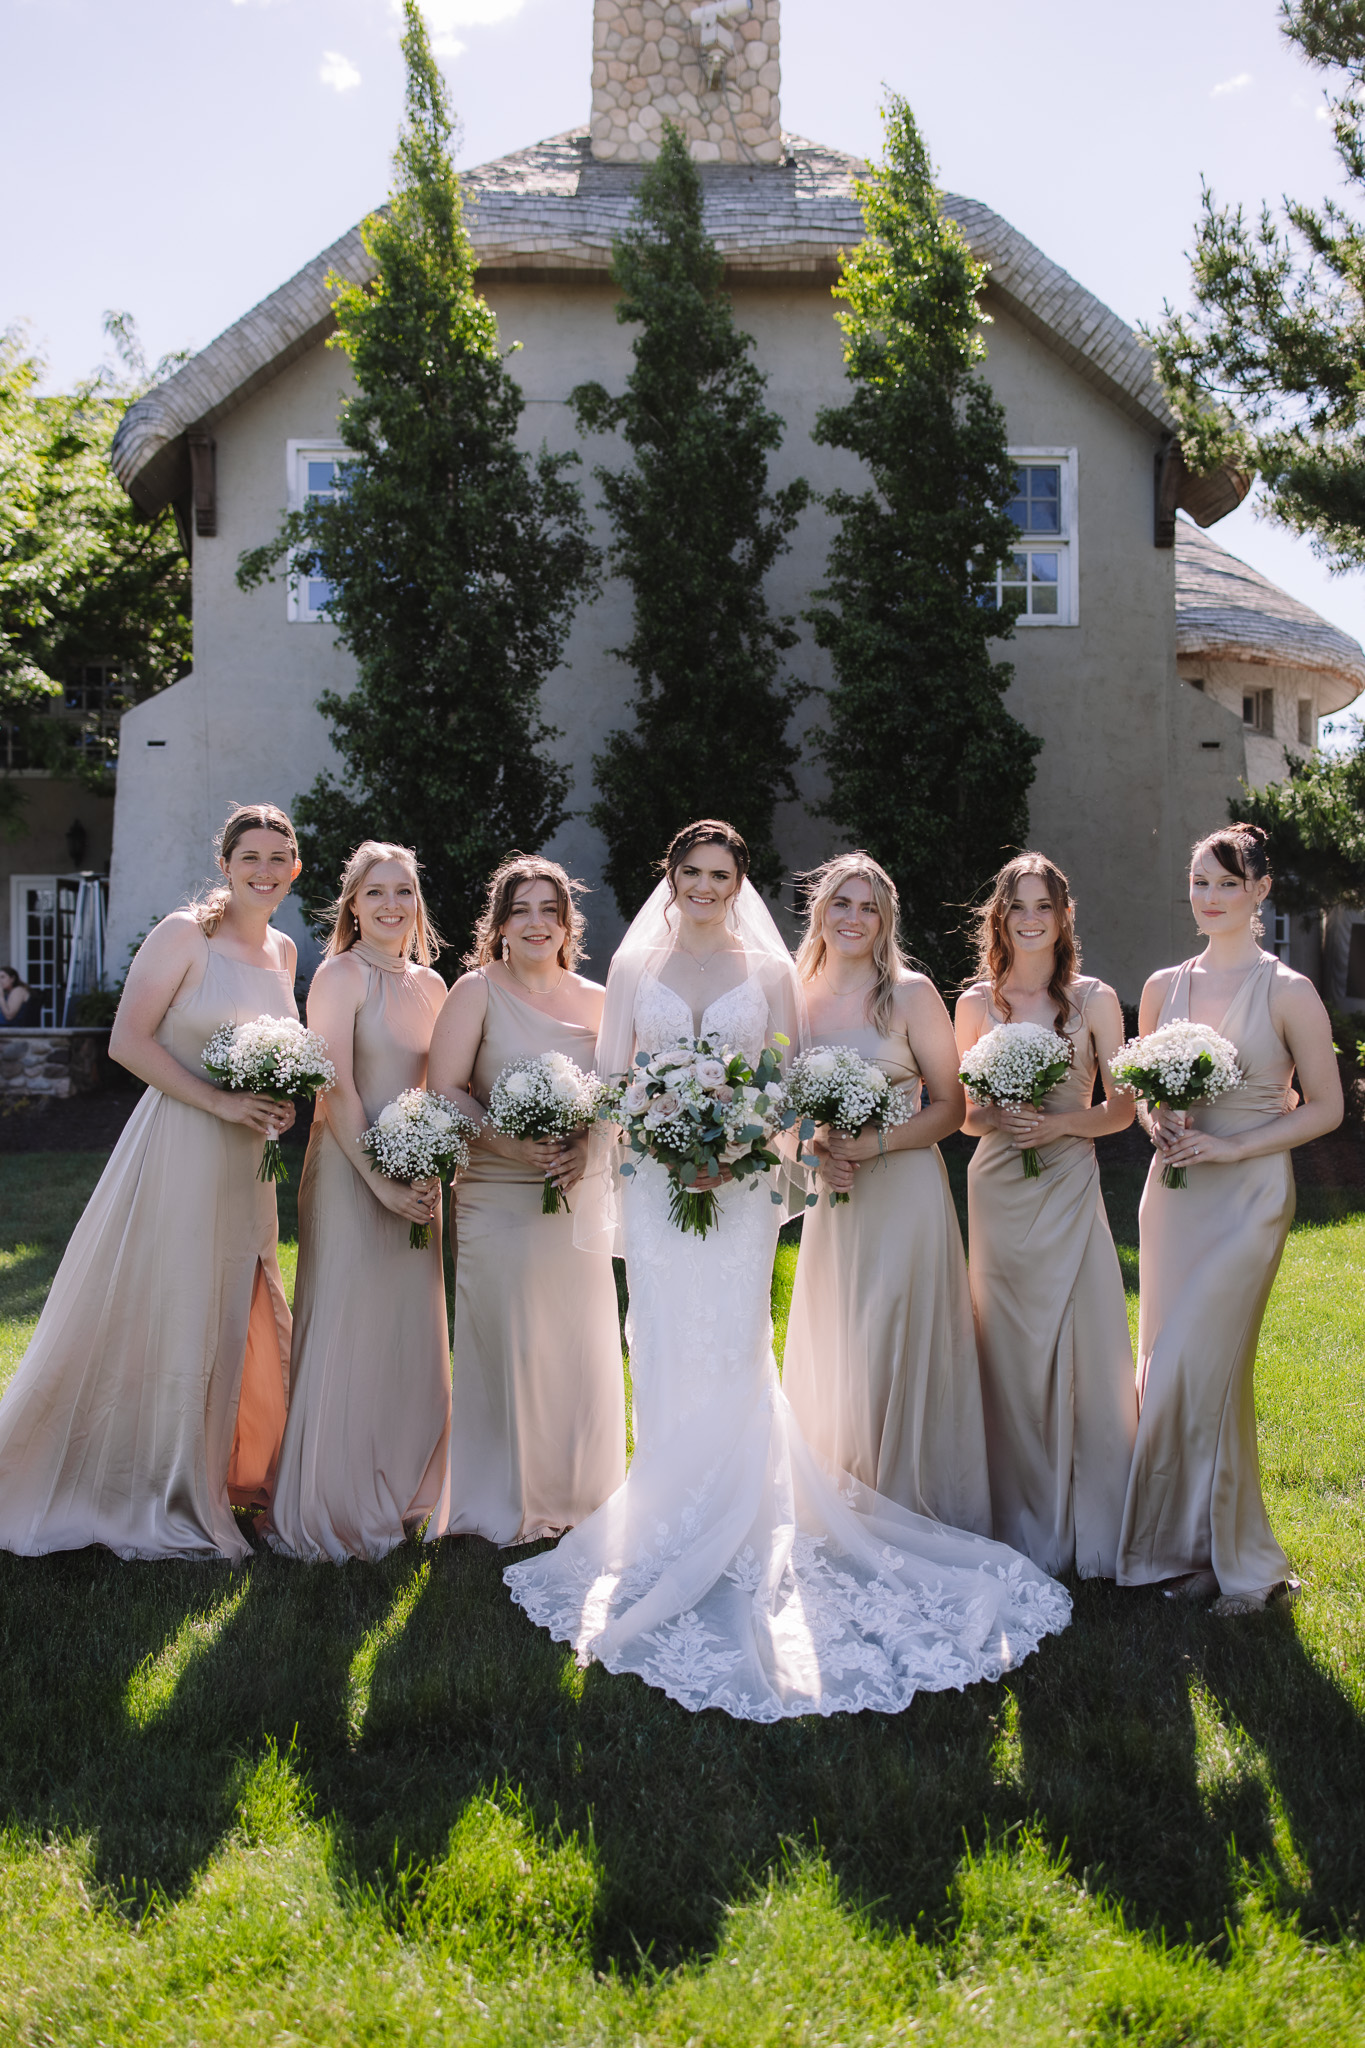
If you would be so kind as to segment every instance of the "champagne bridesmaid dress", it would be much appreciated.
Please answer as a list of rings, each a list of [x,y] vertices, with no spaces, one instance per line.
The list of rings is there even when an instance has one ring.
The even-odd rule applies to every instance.
[[[1082,1576],[1112,1578],[1137,1420],[1133,1358],[1121,1275],[1103,1201],[1093,1140],[1068,1135],[1040,1146],[1041,1176],[1025,1178],[1021,1155],[1001,1132],[979,1139],[968,1172],[970,1278],[982,1375],[994,1534],[1054,1575],[1074,1568]],[[1066,1027],[1074,1048],[1074,1067],[1047,1100],[1059,1112],[1090,1107],[1100,1064],[1086,1010],[1105,985],[1088,976],[1073,983],[1078,1010]]]
[[[1160,1156],[1154,1156],[1140,1210],[1139,1427],[1123,1518],[1117,1573],[1120,1584],[1145,1585],[1212,1568],[1222,1594],[1255,1594],[1287,1579],[1288,1561],[1270,1529],[1261,1493],[1252,1373],[1261,1323],[1295,1211],[1297,1195],[1288,1151],[1231,1163],[1190,1163],[1184,1190],[1163,1187]],[[1217,1028],[1236,1046],[1245,1085],[1192,1114],[1197,1127],[1219,1136],[1245,1132],[1284,1114],[1293,1061],[1272,1020],[1269,1001],[1276,961],[1263,953]],[[1158,1021],[1188,1018],[1191,962],[1185,963],[1171,984]]]
[[[452,1424],[444,1488],[426,1535],[477,1534],[503,1547],[561,1533],[586,1517],[622,1483],[625,1475],[624,1382],[617,1304],[611,1259],[574,1246],[572,1213],[541,1214],[543,1179],[518,1162],[476,1148],[472,1165],[457,1181],[453,1210],[456,1251]],[[551,1018],[485,976],[489,1007],[469,1091],[485,1104],[498,1076],[510,1061],[557,1049],[589,1071],[596,1051],[594,1030]]]
[[[450,1415],[450,1371],[439,1210],[425,1251],[411,1247],[409,1221],[384,1208],[372,1191],[366,1159],[358,1175],[327,1120],[325,1096],[315,1117],[299,1193],[300,1242],[296,1284],[291,1401],[266,1539],[277,1552],[307,1560],[380,1559],[404,1540],[406,1526],[424,1520],[435,1505],[444,1474]],[[369,985],[354,1024],[353,1075],[368,1122],[402,1091],[424,1086],[435,1013],[420,972],[361,943],[349,950],[366,965]]]
[[[256,1178],[264,1144],[261,1135],[148,1088],[122,1135],[69,1243],[31,1343],[0,1406],[0,1548],[28,1556],[101,1544],[125,1558],[245,1558],[251,1551],[230,1509],[267,1500],[285,1419],[291,1322],[278,1267],[275,1189]],[[203,1048],[217,1027],[270,1015],[297,1015],[289,975],[232,959],[205,939],[202,979],[168,1010],[155,1036],[198,1079]]]
[[[829,1468],[849,1472],[864,1485],[912,1512],[985,1536],[992,1531],[981,1392],[966,1263],[947,1174],[938,1146],[893,1152],[859,1167],[848,1203],[831,1207],[826,1190],[805,1214],[783,1364],[783,1387],[807,1441]],[[867,1026],[838,1036],[917,1098],[921,1083],[905,1033],[887,1038]]]

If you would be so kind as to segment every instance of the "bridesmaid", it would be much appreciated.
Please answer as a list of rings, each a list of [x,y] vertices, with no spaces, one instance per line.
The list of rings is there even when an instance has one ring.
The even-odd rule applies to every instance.
[[[410,1187],[376,1175],[358,1141],[383,1107],[403,1091],[424,1086],[432,1031],[447,991],[430,964],[438,952],[411,849],[368,839],[354,851],[343,875],[326,956],[309,989],[308,1021],[327,1041],[338,1078],[315,1114],[299,1195],[300,1238],[296,1288],[291,1400],[267,1538],[274,1550],[309,1561],[383,1557],[432,1511],[444,1473],[450,1412],[450,1379],[438,1181]],[[432,1243],[423,1251],[412,1250],[408,1232],[413,1221],[432,1225]]]
[[[911,969],[898,940],[898,894],[888,874],[864,852],[853,852],[825,862],[808,880],[807,929],[796,960],[814,1043],[847,1045],[876,1064],[918,1105],[925,1084],[930,1104],[879,1140],[874,1126],[853,1138],[828,1130],[816,1136],[821,1200],[805,1214],[786,1343],[782,1383],[805,1436],[823,1460],[912,1511],[989,1536],[991,1521],[980,1383],[962,1240],[938,1140],[961,1127],[965,1106],[951,1024],[934,984]],[[831,1206],[825,1192],[852,1192],[848,1205]]]
[[[1215,1029],[1237,1047],[1244,1086],[1194,1113],[1138,1111],[1157,1148],[1140,1209],[1139,1425],[1119,1545],[1118,1582],[1131,1586],[1167,1581],[1167,1593],[1195,1599],[1217,1594],[1215,1613],[1258,1612],[1273,1592],[1298,1590],[1267,1521],[1260,1485],[1252,1375],[1260,1328],[1296,1206],[1289,1150],[1337,1127],[1344,1104],[1327,1012],[1312,985],[1259,947],[1260,907],[1272,889],[1265,836],[1258,828],[1234,824],[1198,842],[1192,853],[1189,892],[1195,923],[1208,943],[1198,957],[1154,974],[1142,993],[1140,1030],[1183,1018]],[[1187,1166],[1188,1187],[1167,1190],[1159,1178],[1164,1164]]]
[[[503,1137],[486,1124],[452,1202],[452,1229],[457,1242],[452,1427],[444,1488],[426,1535],[476,1534],[505,1547],[561,1533],[588,1515],[624,1480],[624,1393],[620,1333],[612,1264],[606,1256],[574,1247],[572,1214],[542,1214],[542,1186],[548,1173],[567,1191],[582,1179],[587,1139],[541,1142]],[[573,901],[576,885],[553,861],[514,855],[492,876],[468,972],[453,985],[436,1026],[430,1054],[430,1086],[480,1118],[500,1071],[513,1060],[558,1050],[587,1071],[592,1067],[604,990],[576,972],[584,922]]]
[[[980,1140],[968,1170],[970,1273],[983,1384],[994,1533],[1054,1575],[1067,1571],[1112,1579],[1137,1415],[1133,1362],[1122,1280],[1100,1189],[1094,1139],[1128,1128],[1134,1118],[1132,1096],[1115,1086],[1108,1065],[1125,1039],[1121,1007],[1111,987],[1081,973],[1069,884],[1054,862],[1027,852],[1003,866],[980,918],[978,979],[958,1000],[955,1029],[962,1054],[1002,1021],[1036,1023],[1070,1038],[1075,1059],[1070,1073],[1037,1111],[968,1106],[965,1129]],[[1025,1178],[1020,1154],[1031,1145],[1042,1154],[1041,1178]],[[1093,1105],[1097,1073],[1103,1080],[1104,1102]]]
[[[292,824],[274,805],[234,808],[217,843],[223,885],[154,926],[132,962],[111,1038],[111,1055],[148,1084],[70,1240],[29,1348],[0,1406],[0,1547],[27,1556],[101,1543],[125,1558],[246,1558],[252,1548],[233,1520],[232,1507],[266,1501],[285,1420],[291,1323],[278,1268],[275,1190],[257,1179],[264,1139],[291,1127],[294,1109],[254,1095],[221,1091],[201,1071],[201,1051],[216,1028],[269,1014],[294,1016],[295,946],[269,924],[301,869]]]

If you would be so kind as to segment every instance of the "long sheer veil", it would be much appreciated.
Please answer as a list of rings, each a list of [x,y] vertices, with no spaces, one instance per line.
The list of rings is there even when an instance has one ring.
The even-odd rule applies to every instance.
[[[658,972],[677,939],[679,919],[669,881],[663,878],[637,914],[610,964],[595,1057],[596,1072],[606,1080],[628,1071],[632,1062],[637,991],[645,971]],[[805,1008],[792,956],[759,892],[745,879],[727,911],[727,924],[745,952],[748,978],[758,977],[768,1002],[773,1031],[789,1041],[781,1050],[786,1061],[810,1044]],[[593,1128],[586,1172],[575,1199],[574,1243],[580,1248],[621,1256],[619,1150],[614,1127],[600,1124]]]

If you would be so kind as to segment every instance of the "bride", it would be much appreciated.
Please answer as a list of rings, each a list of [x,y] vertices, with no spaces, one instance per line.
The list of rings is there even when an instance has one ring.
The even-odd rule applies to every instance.
[[[772,1346],[769,1287],[781,1213],[765,1177],[719,1186],[717,1225],[703,1240],[671,1223],[665,1169],[646,1159],[622,1188],[605,1136],[597,1171],[584,1185],[577,1228],[590,1235],[597,1193],[597,1249],[624,1252],[631,1301],[626,1324],[635,1406],[635,1455],[625,1484],[553,1549],[505,1570],[504,1579],[530,1618],[612,1672],[634,1672],[693,1712],[710,1706],[761,1723],[809,1713],[903,1709],[916,1693],[997,1678],[1069,1621],[1070,1596],[1043,1572],[1007,1547],[908,1512],[844,1474],[826,1471],[804,1440],[780,1387]],[[603,1075],[626,1071],[635,1055],[700,1035],[756,1059],[765,1044],[804,1043],[801,1001],[792,961],[766,908],[747,878],[748,850],[732,826],[703,819],[674,837],[660,884],[633,923],[610,969],[596,1065]]]

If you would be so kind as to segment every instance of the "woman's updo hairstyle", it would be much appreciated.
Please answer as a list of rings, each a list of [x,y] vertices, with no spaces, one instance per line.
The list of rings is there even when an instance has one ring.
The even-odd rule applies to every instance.
[[[1190,867],[1205,853],[1212,856],[1224,870],[1251,885],[1273,880],[1270,864],[1268,835],[1263,828],[1251,824],[1234,823],[1202,838],[1191,848]],[[1251,918],[1251,931],[1258,941],[1264,934],[1264,923],[1258,907]]]
[[[712,843],[724,846],[734,861],[737,873],[736,893],[748,875],[750,858],[746,842],[736,829],[725,821],[713,819],[701,819],[688,824],[675,834],[661,863],[669,886],[669,904],[676,902],[677,892],[676,879],[678,869],[697,846]]]
[[[408,940],[407,957],[422,965],[433,966],[444,943],[433,925],[421,887],[419,865],[415,849],[400,844],[369,839],[356,846],[343,871],[337,898],[325,914],[330,928],[324,951],[327,958],[348,952],[362,937],[354,904],[373,867],[390,861],[402,865],[411,876],[416,902],[416,918]]]
[[[566,937],[559,950],[558,964],[566,970],[576,967],[581,956],[586,922],[575,901],[585,888],[558,863],[515,851],[500,864],[489,880],[484,910],[476,924],[474,945],[462,962],[467,969],[476,970],[508,956],[509,949],[502,931],[511,914],[518,889],[525,883],[546,882],[555,890],[558,921],[566,928]]]
[[[226,866],[241,839],[252,830],[266,830],[278,833],[288,843],[294,862],[300,858],[294,826],[286,813],[272,804],[234,805],[214,842],[214,852],[219,862]],[[205,895],[192,901],[187,907],[201,925],[206,937],[212,937],[219,928],[231,900],[231,886],[224,884],[211,888]]]

